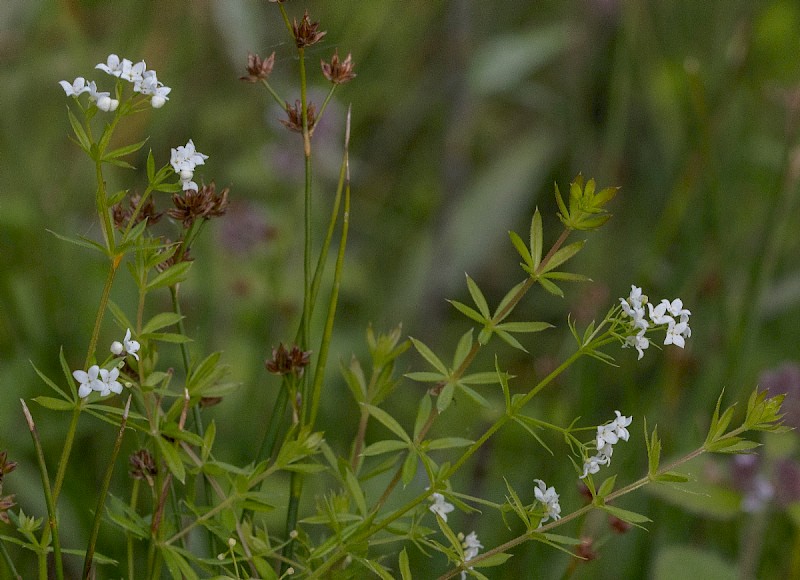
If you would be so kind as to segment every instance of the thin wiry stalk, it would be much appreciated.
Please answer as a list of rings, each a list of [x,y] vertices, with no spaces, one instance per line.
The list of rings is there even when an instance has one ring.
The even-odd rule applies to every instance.
[[[52,537],[56,577],[59,580],[63,580],[64,576],[60,542],[58,530],[58,523],[53,495],[51,490],[50,483],[43,451],[35,424],[24,400],[20,399],[25,417],[32,437],[35,450],[48,512],[48,522]],[[38,556],[46,559],[46,552]]]
[[[1,538],[0,541],[0,554],[2,554],[3,559],[8,566],[14,580],[22,580],[22,577],[17,571],[5,544]]]
[[[117,456],[119,452],[126,427],[132,395],[129,395],[122,416],[120,426],[101,487],[96,508],[83,568],[83,577],[88,580],[90,579],[92,570],[92,562],[94,554],[105,504]]]

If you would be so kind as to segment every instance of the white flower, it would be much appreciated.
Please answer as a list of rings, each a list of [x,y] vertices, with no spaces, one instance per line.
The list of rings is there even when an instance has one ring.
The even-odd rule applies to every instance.
[[[162,108],[166,101],[170,99],[166,96],[171,92],[171,88],[162,85],[157,87],[154,91],[153,95],[151,99],[151,106],[154,108]]]
[[[72,96],[76,97],[85,92],[89,92],[89,87],[86,82],[85,78],[81,77],[77,77],[71,84],[67,81],[59,81],[59,83],[65,91],[67,96]]]
[[[78,394],[80,398],[85,398],[94,390],[102,391],[103,387],[102,383],[98,378],[100,371],[99,365],[93,365],[88,370],[88,372],[81,370],[72,371],[73,376],[80,384]]]
[[[596,443],[597,449],[602,449],[608,444],[612,446],[617,443],[619,439],[616,427],[616,422],[609,423],[611,424],[602,425],[597,427]]]
[[[615,426],[616,432],[618,438],[628,442],[629,437],[629,433],[626,428],[632,423],[632,416],[628,417],[623,416],[618,410],[614,410],[617,417],[612,424]]]
[[[649,339],[644,336],[644,329],[638,333],[638,334],[626,337],[625,344],[623,344],[623,348],[633,346],[639,352],[638,358],[640,361],[644,354],[643,350],[644,352],[649,346]]]
[[[194,169],[198,165],[203,165],[208,156],[204,154],[197,152],[192,140],[190,139],[185,146],[181,146],[171,149],[171,158],[170,163],[174,170],[179,176],[184,191],[192,189],[197,190],[198,188],[196,183],[192,181]]]
[[[122,387],[121,383],[117,381],[119,374],[119,369],[115,367],[110,371],[101,368],[99,372],[101,381],[100,396],[106,396],[113,392],[119,395],[122,391]]]
[[[684,349],[685,343],[684,336],[690,335],[690,331],[687,323],[683,322],[677,323],[674,322],[668,327],[664,343],[666,345],[673,344]]]
[[[446,522],[447,520],[447,514],[451,512],[455,509],[453,505],[447,502],[442,494],[434,492],[431,497],[433,503],[429,506],[429,510],[441,518]]]
[[[96,83],[93,81],[88,84],[89,99],[96,102],[98,109],[106,112],[115,111],[120,102],[116,99],[110,99],[110,92],[103,92],[97,91]]]
[[[458,537],[462,542],[462,548],[464,548],[464,561],[465,563],[476,557],[483,546],[479,541],[475,532],[473,531],[465,537],[459,532]],[[466,572],[462,571],[461,574],[461,579],[466,580]]]
[[[664,298],[661,302],[667,304],[667,309],[673,317],[681,317],[685,316],[687,317],[692,314],[688,309],[684,309],[682,301],[679,297],[670,302]]]
[[[120,78],[135,83],[142,80],[146,67],[145,61],[141,61],[135,64],[131,61],[124,58],[121,64]]]
[[[119,77],[123,71],[122,67],[122,63],[119,58],[116,54],[110,54],[107,59],[106,63],[97,64],[95,68],[103,71],[112,76]]]
[[[545,516],[540,522],[540,526],[549,519],[557,520],[561,518],[560,514],[561,510],[559,502],[559,496],[555,491],[554,487],[547,487],[543,480],[535,479],[537,485],[534,489],[535,499],[544,505],[546,511]]]
[[[110,347],[110,351],[115,355],[121,355],[123,351],[123,345],[118,341],[113,341]]]
[[[140,357],[136,354],[140,347],[140,343],[135,340],[131,340],[131,333],[130,329],[127,329],[126,334],[123,341],[125,350],[127,354],[132,355],[138,361]]]
[[[663,300],[660,304],[655,307],[652,306],[652,304],[648,304],[649,314],[654,325],[669,324],[675,321],[671,316],[666,314],[670,304],[667,300]]]

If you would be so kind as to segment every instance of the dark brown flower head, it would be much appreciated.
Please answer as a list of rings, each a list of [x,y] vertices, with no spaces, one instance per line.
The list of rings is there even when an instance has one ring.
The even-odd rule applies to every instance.
[[[112,215],[115,226],[118,230],[123,230],[128,227],[128,224],[135,211],[137,206],[141,203],[141,195],[137,193],[130,196],[127,208],[123,201],[112,207]],[[133,226],[137,225],[146,219],[148,220],[148,226],[157,223],[164,213],[156,212],[154,202],[151,195],[141,208],[136,216]]]
[[[298,99],[293,107],[287,102],[285,108],[288,118],[287,120],[280,120],[280,122],[290,130],[295,132],[302,133],[302,105]],[[316,121],[316,116],[315,105],[312,103],[308,103],[307,108],[308,128],[310,133],[312,132]]]
[[[8,460],[7,451],[3,450],[0,454],[0,490],[2,490],[2,484],[5,476],[15,470],[17,466],[17,462],[11,461]]]
[[[313,45],[321,40],[326,35],[326,31],[319,31],[319,22],[311,22],[310,17],[307,10],[306,10],[299,24],[295,18],[292,27],[296,44],[298,48],[302,48]]]
[[[242,80],[251,83],[255,83],[261,80],[266,80],[271,73],[274,65],[275,55],[274,50],[271,55],[263,60],[257,55],[250,52],[248,56],[248,63],[246,67],[248,75],[239,78]]]
[[[176,207],[167,211],[169,216],[182,222],[184,227],[188,228],[198,219],[208,219],[224,215],[227,209],[229,188],[225,188],[218,194],[213,180],[210,185],[203,185],[199,191],[191,190],[173,194],[173,203]]]
[[[298,376],[302,376],[304,369],[310,362],[310,352],[301,350],[295,345],[288,351],[281,342],[278,348],[273,348],[272,353],[272,359],[266,361],[265,365],[268,372],[279,375],[285,375],[290,373],[294,373]]]
[[[10,524],[8,516],[6,512],[10,509],[15,505],[14,498],[14,494],[2,497],[0,497],[0,521]]]
[[[323,61],[321,61],[322,72],[326,79],[335,84],[343,84],[353,79],[356,75],[353,71],[354,64],[352,61],[352,55],[348,54],[344,61],[340,61],[337,50],[331,58],[330,64]]]
[[[134,479],[147,481],[148,485],[154,485],[153,478],[158,472],[154,459],[150,452],[145,449],[140,449],[132,454],[129,459],[130,467],[129,475]]]

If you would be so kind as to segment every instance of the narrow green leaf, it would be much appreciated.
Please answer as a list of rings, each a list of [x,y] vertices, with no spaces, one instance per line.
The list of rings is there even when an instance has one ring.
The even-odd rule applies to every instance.
[[[81,247],[95,251],[97,251],[105,255],[108,255],[106,248],[95,242],[82,237],[78,238],[74,238],[63,235],[47,228],[46,231],[63,241],[68,242]]]
[[[444,386],[437,399],[436,403],[437,409],[440,414],[444,412],[450,405],[452,401],[454,395],[455,387],[455,383],[449,383]]]
[[[141,334],[147,334],[178,323],[178,322],[184,318],[183,316],[173,312],[163,312],[154,316],[142,327]]]
[[[436,450],[460,447],[465,447],[470,445],[475,442],[466,438],[456,437],[446,437],[433,440],[427,441],[427,448],[430,450]]]
[[[215,440],[216,432],[216,428],[215,421],[212,420],[207,426],[205,431],[201,453],[201,457],[203,462],[207,461],[209,457]]]
[[[191,342],[194,340],[182,334],[174,333],[149,333],[140,335],[140,338],[161,342],[180,344]]]
[[[446,300],[463,314],[469,318],[479,323],[483,324],[487,322],[486,318],[485,318],[478,312],[472,308],[454,300]]]
[[[410,339],[418,352],[435,368],[444,375],[449,375],[449,371],[444,364],[433,352],[430,348],[420,341],[410,337]]]
[[[557,183],[554,185],[556,201],[560,211],[560,215],[559,216],[562,222],[566,222],[570,218],[570,214],[564,202]]]
[[[551,258],[545,266],[544,272],[548,272],[556,268],[570,259],[582,249],[586,242],[585,240],[581,241],[575,242],[559,249]]]
[[[528,352],[521,344],[517,339],[507,332],[497,329],[496,333],[500,338],[513,347],[527,353]]]
[[[410,450],[404,461],[402,468],[402,481],[405,487],[413,480],[418,468],[418,456],[414,450]]]
[[[512,231],[509,231],[509,236],[512,243],[526,264],[533,269],[537,268],[535,262],[531,255],[531,253],[519,235]]]
[[[475,563],[474,566],[476,568],[480,568],[493,567],[502,565],[510,559],[514,555],[510,554],[501,552],[501,553],[494,554]]]
[[[559,297],[563,298],[564,294],[562,290],[556,285],[547,279],[542,277],[537,280],[543,288],[550,293]]]
[[[155,163],[154,159],[151,148],[148,153],[146,164],[146,171],[148,179],[148,182],[152,184],[154,182],[155,172]]]
[[[147,292],[157,288],[172,286],[186,279],[189,270],[193,263],[184,261],[175,264],[159,274],[148,283],[146,288]]]
[[[597,492],[597,496],[601,498],[605,498],[607,496],[613,491],[616,479],[616,474],[604,480]]]
[[[74,378],[65,357],[63,346],[59,350],[59,359],[60,365],[71,394],[72,395],[71,400],[78,400],[77,389],[75,386]],[[68,398],[64,394],[62,390],[61,394]]]
[[[566,281],[573,282],[591,282],[592,279],[583,275],[578,274],[574,273],[564,272],[551,271],[546,274],[545,277],[550,279]]]
[[[653,480],[659,482],[665,482],[685,483],[691,480],[686,475],[675,472],[666,472],[653,477]]]
[[[395,451],[402,449],[408,449],[409,444],[407,442],[396,440],[383,440],[369,445],[363,449],[361,454],[364,456],[373,456]]]
[[[399,423],[390,415],[385,411],[375,406],[367,404],[365,406],[369,411],[371,415],[408,444],[411,444],[411,439]]]
[[[407,552],[404,547],[399,556],[399,567],[401,575],[401,580],[413,580],[410,567],[409,560]]]
[[[513,333],[526,333],[539,332],[554,327],[553,325],[545,322],[506,322],[508,323],[503,323],[496,326],[497,330],[502,330]]]
[[[432,409],[432,403],[430,394],[426,392],[424,396],[421,399],[419,404],[414,426],[414,438],[416,441],[423,427],[427,422],[430,416]]]
[[[475,402],[475,403],[484,408],[491,408],[491,404],[486,398],[481,395],[476,391],[460,382],[459,381],[458,387],[462,392]]]
[[[534,213],[531,224],[530,233],[530,245],[532,260],[532,268],[534,271],[538,268],[541,261],[543,249],[543,231],[541,215],[537,207]]]
[[[423,371],[414,372],[406,373],[404,376],[409,379],[420,382],[439,382],[447,379],[447,375],[439,373]]]
[[[45,375],[31,362],[31,364],[39,377],[52,389],[66,400],[70,400],[70,397],[59,387],[50,379]],[[69,377],[68,382],[72,383],[73,391],[74,389],[74,380],[70,373]],[[73,400],[78,397],[72,397]]]
[[[479,312],[487,319],[491,317],[491,314],[486,300],[483,294],[475,282],[467,274],[466,277],[468,288],[473,300],[478,308]]]
[[[76,403],[72,402],[72,401],[45,396],[39,396],[32,399],[40,405],[51,410],[62,411],[72,410],[76,408]]]
[[[68,116],[69,120],[79,145],[87,154],[90,153],[91,147],[90,141],[83,127],[70,108],[67,106]]]
[[[368,511],[365,498],[364,493],[358,480],[351,470],[347,468],[345,476],[345,480],[347,487],[349,493],[353,499],[359,512],[362,516],[366,516]]]
[[[613,506],[607,505],[603,505],[599,508],[609,513],[626,522],[633,524],[639,524],[649,522],[653,521],[652,520],[641,514]]]
[[[178,452],[175,447],[160,436],[156,436],[155,439],[161,453],[165,460],[170,471],[176,479],[183,483],[185,482],[185,468]]]
[[[118,148],[107,153],[103,156],[102,160],[107,161],[128,155],[137,151],[146,143],[148,139],[132,144]]]
[[[496,384],[500,380],[497,372],[486,371],[488,372],[482,372],[474,373],[464,376],[458,381],[463,384]]]
[[[453,369],[458,369],[466,358],[472,348],[473,338],[473,329],[469,329],[460,339],[455,352],[453,360]]]

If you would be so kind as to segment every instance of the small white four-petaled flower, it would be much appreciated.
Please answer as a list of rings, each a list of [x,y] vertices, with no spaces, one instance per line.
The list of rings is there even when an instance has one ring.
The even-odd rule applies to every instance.
[[[192,179],[196,165],[203,165],[208,156],[197,151],[191,138],[185,146],[181,146],[171,149],[171,158],[170,163],[174,170],[179,176],[184,191],[198,189],[197,184]]]
[[[429,506],[429,510],[441,518],[446,522],[447,520],[447,514],[451,512],[455,509],[453,505],[447,502],[442,494],[434,492],[431,497],[433,503]]]
[[[113,354],[118,356],[125,352],[126,354],[134,356],[139,361],[139,357],[137,353],[140,348],[140,342],[131,339],[131,330],[127,329],[123,342],[115,341],[110,345],[110,350]]]
[[[535,499],[541,503],[546,511],[545,515],[540,522],[540,526],[550,519],[556,520],[560,519],[561,508],[559,502],[559,494],[556,493],[554,487],[547,487],[545,483],[539,479],[534,479],[538,486],[534,488]]]

